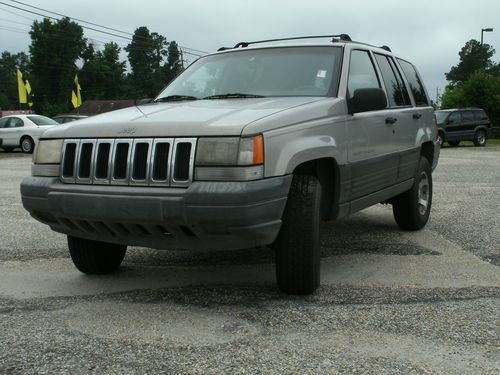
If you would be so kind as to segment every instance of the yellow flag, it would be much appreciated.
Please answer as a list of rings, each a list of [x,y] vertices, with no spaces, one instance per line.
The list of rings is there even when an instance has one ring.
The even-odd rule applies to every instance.
[[[29,107],[31,108],[33,106],[33,102],[31,93],[32,91],[29,81],[26,78],[25,82],[25,86],[27,95],[27,99]]]
[[[27,103],[27,96],[26,87],[24,83],[22,74],[20,70],[18,68],[17,71],[18,89],[19,99],[19,103]]]
[[[82,102],[81,95],[80,90],[81,92],[81,87],[79,83],[77,74],[75,74],[74,82],[72,91],[71,96],[72,94],[71,101],[72,103],[74,108],[77,108],[81,106]]]

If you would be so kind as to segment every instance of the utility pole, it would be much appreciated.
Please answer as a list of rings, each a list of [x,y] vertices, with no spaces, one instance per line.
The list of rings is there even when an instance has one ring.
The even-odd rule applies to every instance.
[[[439,108],[440,106],[440,98],[439,87],[436,87],[436,107]]]

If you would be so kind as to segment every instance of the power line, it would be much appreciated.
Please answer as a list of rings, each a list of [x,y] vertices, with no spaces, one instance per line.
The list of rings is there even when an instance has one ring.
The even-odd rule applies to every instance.
[[[14,0],[6,0],[8,1],[41,11],[48,13],[57,15],[61,17],[72,19],[79,22],[84,23],[104,29],[124,34],[131,36],[135,35],[131,33],[126,31],[112,28],[92,22],[72,17],[55,12],[42,8],[38,7],[22,2]],[[200,56],[207,53],[207,52],[188,47],[183,46],[179,45],[179,47],[185,50],[189,50],[194,52],[190,52],[191,55]],[[1,2],[0,3],[1,4],[15,8],[24,11],[45,17],[58,20],[56,18],[49,16],[42,15],[42,14]],[[131,38],[118,35],[99,30],[96,30],[87,26],[81,25],[83,27],[95,31],[118,37],[123,38],[128,40],[132,40]]]

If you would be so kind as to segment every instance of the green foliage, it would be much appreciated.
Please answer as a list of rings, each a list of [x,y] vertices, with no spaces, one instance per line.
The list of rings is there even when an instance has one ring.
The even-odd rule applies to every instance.
[[[176,42],[167,43],[166,38],[156,33],[150,33],[147,27],[141,27],[135,30],[131,43],[125,49],[128,54],[128,58],[132,71],[130,75],[133,89],[132,94],[135,99],[154,97],[166,84],[172,80],[182,67],[178,46]]]
[[[82,89],[82,96],[87,99],[120,99],[125,97],[125,93],[127,89],[125,85],[125,63],[119,60],[120,47],[115,42],[111,42],[104,45],[103,51],[95,51],[93,45],[88,45],[83,55],[84,64],[79,74],[80,82]]]
[[[453,108],[476,107],[484,109],[487,113],[495,126],[500,126],[500,75],[495,76],[484,71],[478,70],[469,77],[464,83],[460,83],[454,86],[448,86],[443,95],[441,109]]]
[[[460,60],[458,64],[450,69],[450,72],[445,74],[447,80],[451,82],[452,85],[465,82],[472,74],[478,70],[487,70],[492,69],[494,65],[491,60],[492,56],[494,55],[495,51],[489,44],[481,44],[476,40],[472,39],[466,43],[459,53]]]
[[[4,51],[0,58],[0,109],[19,109],[17,87],[16,67],[20,67],[25,79],[29,78],[34,96],[34,109],[39,113],[51,116],[73,109],[70,102],[74,76],[78,73],[83,100],[96,99],[137,99],[153,97],[183,69],[180,49],[175,41],[168,43],[166,37],[154,32],[150,32],[146,26],[136,29],[131,42],[125,49],[131,70],[127,75],[125,61],[120,61],[121,48],[114,42],[106,43],[102,49],[97,49],[83,37],[83,30],[81,26],[67,18],[55,21],[46,18],[41,21],[34,21],[30,31],[31,41],[29,57],[26,53],[12,54]],[[77,69],[76,63],[83,63],[81,70]]]
[[[0,108],[7,109],[15,109],[19,108],[18,90],[16,69],[19,68],[23,74],[24,79],[29,78],[29,57],[23,52],[16,54],[12,54],[4,50],[0,58],[0,80],[1,84],[0,99]]]
[[[495,52],[493,48],[487,44],[481,45],[477,40],[469,40],[459,53],[460,61],[457,65],[452,67],[449,73],[445,74],[448,81],[452,82],[447,86],[442,97],[441,109],[454,108],[477,107],[484,109],[489,116],[494,126],[500,126],[500,64],[495,64],[491,59]]]
[[[46,18],[41,21],[34,21],[30,33],[31,37],[30,54],[31,58],[32,86],[35,93],[35,108],[38,112],[47,113],[54,106],[65,106],[68,110],[72,84],[76,70],[75,62],[81,56],[86,44],[81,26],[67,18],[53,22]]]

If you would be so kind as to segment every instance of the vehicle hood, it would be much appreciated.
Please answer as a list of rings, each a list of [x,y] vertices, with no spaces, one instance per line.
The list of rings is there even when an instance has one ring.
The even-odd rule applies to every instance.
[[[216,100],[205,100],[163,103],[153,103],[110,112],[55,127],[45,132],[44,137],[51,138],[112,138],[125,137],[213,136],[240,135],[244,127],[254,122],[283,111],[317,102],[326,99],[319,97],[288,97],[286,98],[255,98]]]

